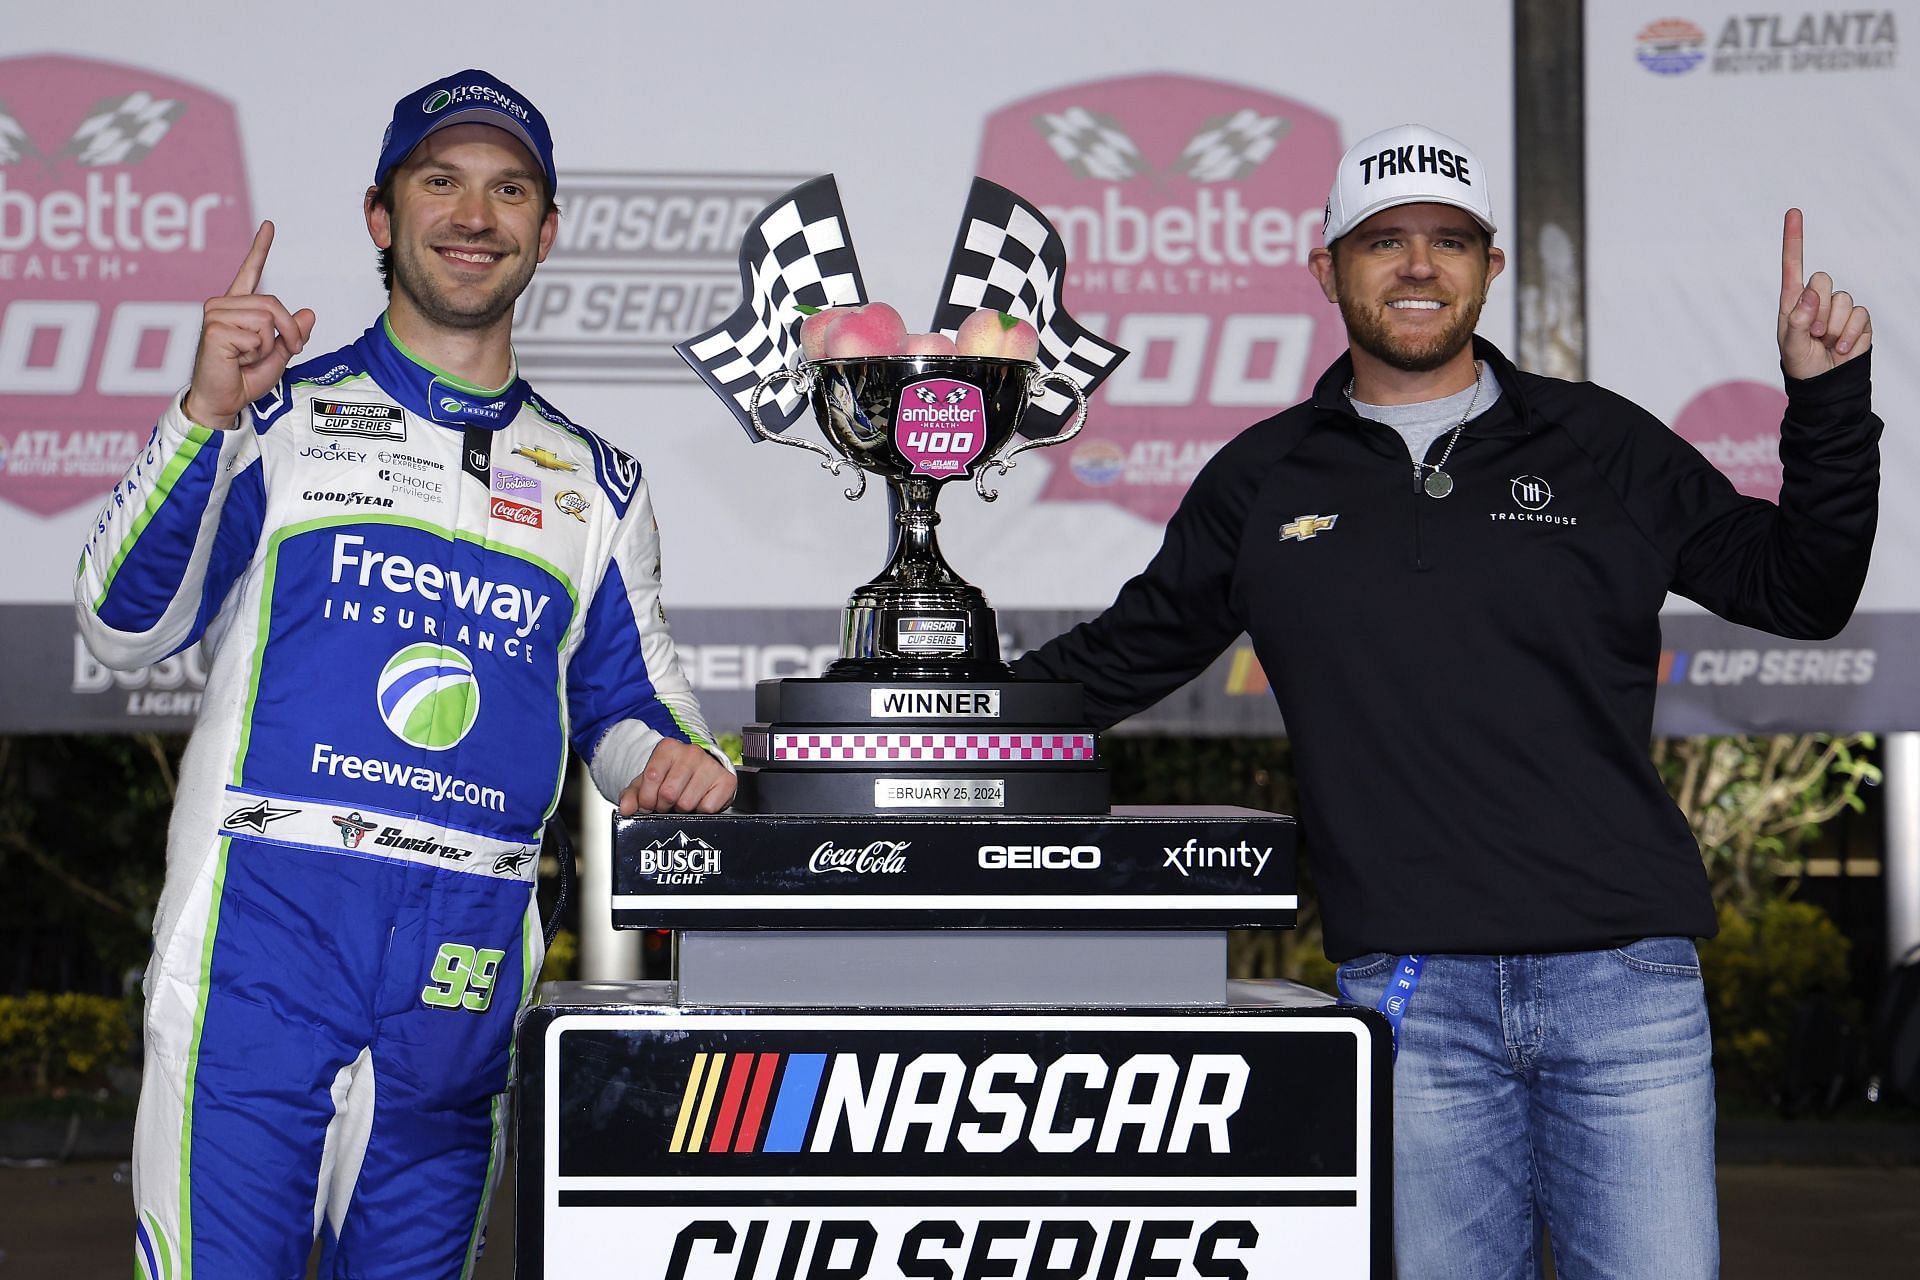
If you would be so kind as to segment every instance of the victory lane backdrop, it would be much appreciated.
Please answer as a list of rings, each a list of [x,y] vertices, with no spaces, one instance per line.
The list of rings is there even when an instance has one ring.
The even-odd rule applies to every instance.
[[[1406,7],[1381,1],[1328,12],[1198,0],[1175,22],[1145,0],[1040,9],[984,0],[938,35],[899,30],[878,0],[826,4],[804,25],[767,0],[715,14],[688,8],[592,12],[592,29],[485,2],[456,33],[428,14],[348,0],[335,17],[383,32],[288,113],[284,63],[258,55],[242,5],[222,0],[179,16],[127,4],[13,14],[0,53],[0,536],[21,549],[0,571],[0,729],[184,728],[197,706],[202,658],[189,652],[144,673],[107,673],[80,649],[64,601],[87,521],[189,367],[200,301],[224,287],[262,216],[279,230],[264,288],[319,315],[312,351],[347,341],[383,304],[359,208],[394,97],[460,65],[486,65],[539,101],[555,127],[562,213],[558,243],[516,316],[523,370],[557,406],[641,459],[661,515],[667,609],[714,722],[744,723],[757,679],[816,673],[834,654],[843,599],[885,561],[888,523],[880,497],[850,504],[809,459],[746,441],[671,346],[718,323],[739,303],[739,236],[768,201],[813,174],[834,173],[858,241],[866,293],[927,324],[973,176],[999,182],[1042,209],[1068,244],[1065,303],[1084,325],[1135,353],[1094,397],[1087,429],[1066,448],[1023,455],[991,508],[960,492],[941,507],[945,554],[999,608],[1006,647],[1025,648],[1101,607],[1157,547],[1163,522],[1194,472],[1233,432],[1297,398],[1340,344],[1338,318],[1303,271],[1333,157],[1352,139],[1398,120],[1425,119],[1471,141],[1487,163],[1500,225],[1513,229],[1511,10],[1502,0],[1475,0],[1402,40]],[[1883,335],[1913,330],[1912,267],[1872,248],[1898,242],[1919,172],[1898,130],[1915,105],[1907,4],[1841,14],[1625,5],[1587,14],[1592,373],[1674,423],[1749,493],[1777,483],[1769,418],[1780,402],[1770,334],[1779,210],[1808,209],[1808,261],[1861,293]],[[1920,594],[1908,553],[1920,530],[1897,504],[1888,508],[1862,613],[1844,636],[1821,645],[1766,640],[1675,606],[1669,621],[1658,729],[1907,726],[1920,709],[1909,665]],[[1168,732],[1271,732],[1279,728],[1263,671],[1242,647],[1142,720]],[[1905,420],[1920,388],[1882,345],[1876,402],[1890,423]],[[1516,278],[1496,284],[1481,330],[1511,352]],[[1896,431],[1885,442],[1887,491],[1920,472],[1912,444]],[[1786,155],[1818,154],[1847,180],[1808,190]],[[1739,139],[1700,164],[1695,136]],[[1466,67],[1437,98],[1428,69]],[[1834,102],[1853,128],[1819,125]]]

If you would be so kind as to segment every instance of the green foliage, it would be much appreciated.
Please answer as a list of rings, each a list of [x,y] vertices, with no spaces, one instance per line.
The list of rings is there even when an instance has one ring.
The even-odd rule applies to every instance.
[[[1698,840],[1716,902],[1731,902],[1750,917],[1773,896],[1791,893],[1803,866],[1803,848],[1819,835],[1821,825],[1844,811],[1863,811],[1862,787],[1879,783],[1882,773],[1872,761],[1874,735],[1783,735],[1709,736],[1654,741],[1652,758]]]
[[[177,763],[185,739],[145,735],[0,736],[0,874],[12,890],[0,900],[0,937],[20,941],[22,961],[14,965],[15,981],[25,987],[61,984],[116,990],[122,972],[145,964],[152,913],[164,878],[166,830],[173,800]],[[84,958],[86,964],[56,966],[44,958],[51,951]]]
[[[1859,1025],[1859,1003],[1849,992],[1848,962],[1852,945],[1819,907],[1776,896],[1747,911],[1727,901],[1719,904],[1719,934],[1699,947],[1712,1024],[1716,1066],[1723,1085],[1762,1099],[1776,1095],[1786,1074],[1795,1027],[1809,1001],[1826,1001],[1845,1022]]]
[[[0,1079],[14,1087],[25,1086],[40,1094],[93,1079],[132,1045],[133,1033],[126,1004],[122,1000],[76,993],[51,993],[35,991],[18,996],[0,996]]]

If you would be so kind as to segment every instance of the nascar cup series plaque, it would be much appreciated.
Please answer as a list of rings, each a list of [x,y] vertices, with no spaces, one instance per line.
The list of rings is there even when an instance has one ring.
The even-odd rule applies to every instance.
[[[1324,1280],[1388,1275],[1381,1223],[1389,1174],[1382,1086],[1389,1059],[1360,1012],[1327,1004],[1274,1018],[1251,1006],[1214,1012],[718,1013],[635,1006],[621,1012],[558,1012],[543,1001],[528,1014],[525,1089],[545,1095],[545,1126],[521,1129],[521,1193],[542,1199],[521,1209],[522,1258],[533,1243],[547,1277],[610,1274],[658,1280],[1078,1280],[1242,1280],[1299,1275]]]

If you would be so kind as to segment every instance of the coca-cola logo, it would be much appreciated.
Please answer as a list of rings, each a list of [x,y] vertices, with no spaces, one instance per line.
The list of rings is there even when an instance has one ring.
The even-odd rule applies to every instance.
[[[1788,404],[1785,394],[1778,386],[1747,380],[1720,383],[1696,394],[1682,409],[1672,428],[1697,448],[1742,494],[1777,502],[1783,474],[1779,453],[1780,425]]]
[[[837,847],[830,841],[823,842],[813,852],[807,865],[812,874],[836,873],[855,874],[903,874],[907,868],[905,853],[911,842],[875,840],[862,847]]]
[[[1081,323],[1134,353],[1103,386],[1073,466],[1052,468],[1043,499],[1111,503],[1156,521],[1166,520],[1201,466],[1229,439],[1257,419],[1301,400],[1313,378],[1345,348],[1344,332],[1305,265],[1317,241],[1328,187],[1341,151],[1338,127],[1329,116],[1268,92],[1195,77],[1160,74],[1092,82],[1052,91],[1008,106],[988,119],[978,172],[1039,204],[1065,240],[1069,265],[1063,301]]]
[[[62,55],[0,59],[0,441],[8,456],[0,475],[0,499],[45,516],[100,498],[144,446],[151,424],[190,375],[204,298],[225,288],[254,227],[234,109],[227,101],[191,84],[139,68]]]
[[[495,496],[491,503],[491,514],[493,518],[528,527],[537,528],[542,527],[542,513],[538,508]]]

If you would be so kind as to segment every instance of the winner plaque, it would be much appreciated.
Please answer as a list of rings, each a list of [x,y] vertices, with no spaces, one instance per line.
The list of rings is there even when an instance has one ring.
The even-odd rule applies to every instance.
[[[1063,243],[1040,211],[1003,187],[975,179],[928,341],[954,351],[951,338],[976,311],[997,311],[1008,327],[1030,325],[1032,358],[982,354],[804,353],[798,333],[804,314],[867,303],[833,179],[826,175],[769,204],[748,230],[740,252],[744,302],[728,321],[676,348],[727,404],[753,437],[816,453],[834,477],[851,469],[844,497],[861,498],[870,472],[887,485],[893,514],[892,557],[846,604],[839,657],[823,678],[765,681],[756,689],[756,723],[746,727],[736,812],[808,814],[1041,814],[1106,812],[1108,781],[1075,684],[1016,681],[1000,654],[997,625],[985,595],[949,565],[936,543],[937,501],[944,485],[970,482],[980,500],[997,499],[988,477],[1005,474],[1019,453],[1071,440],[1087,419],[1087,396],[1127,354],[1077,325],[1059,301],[1066,263]],[[823,444],[789,431],[809,410]]]

